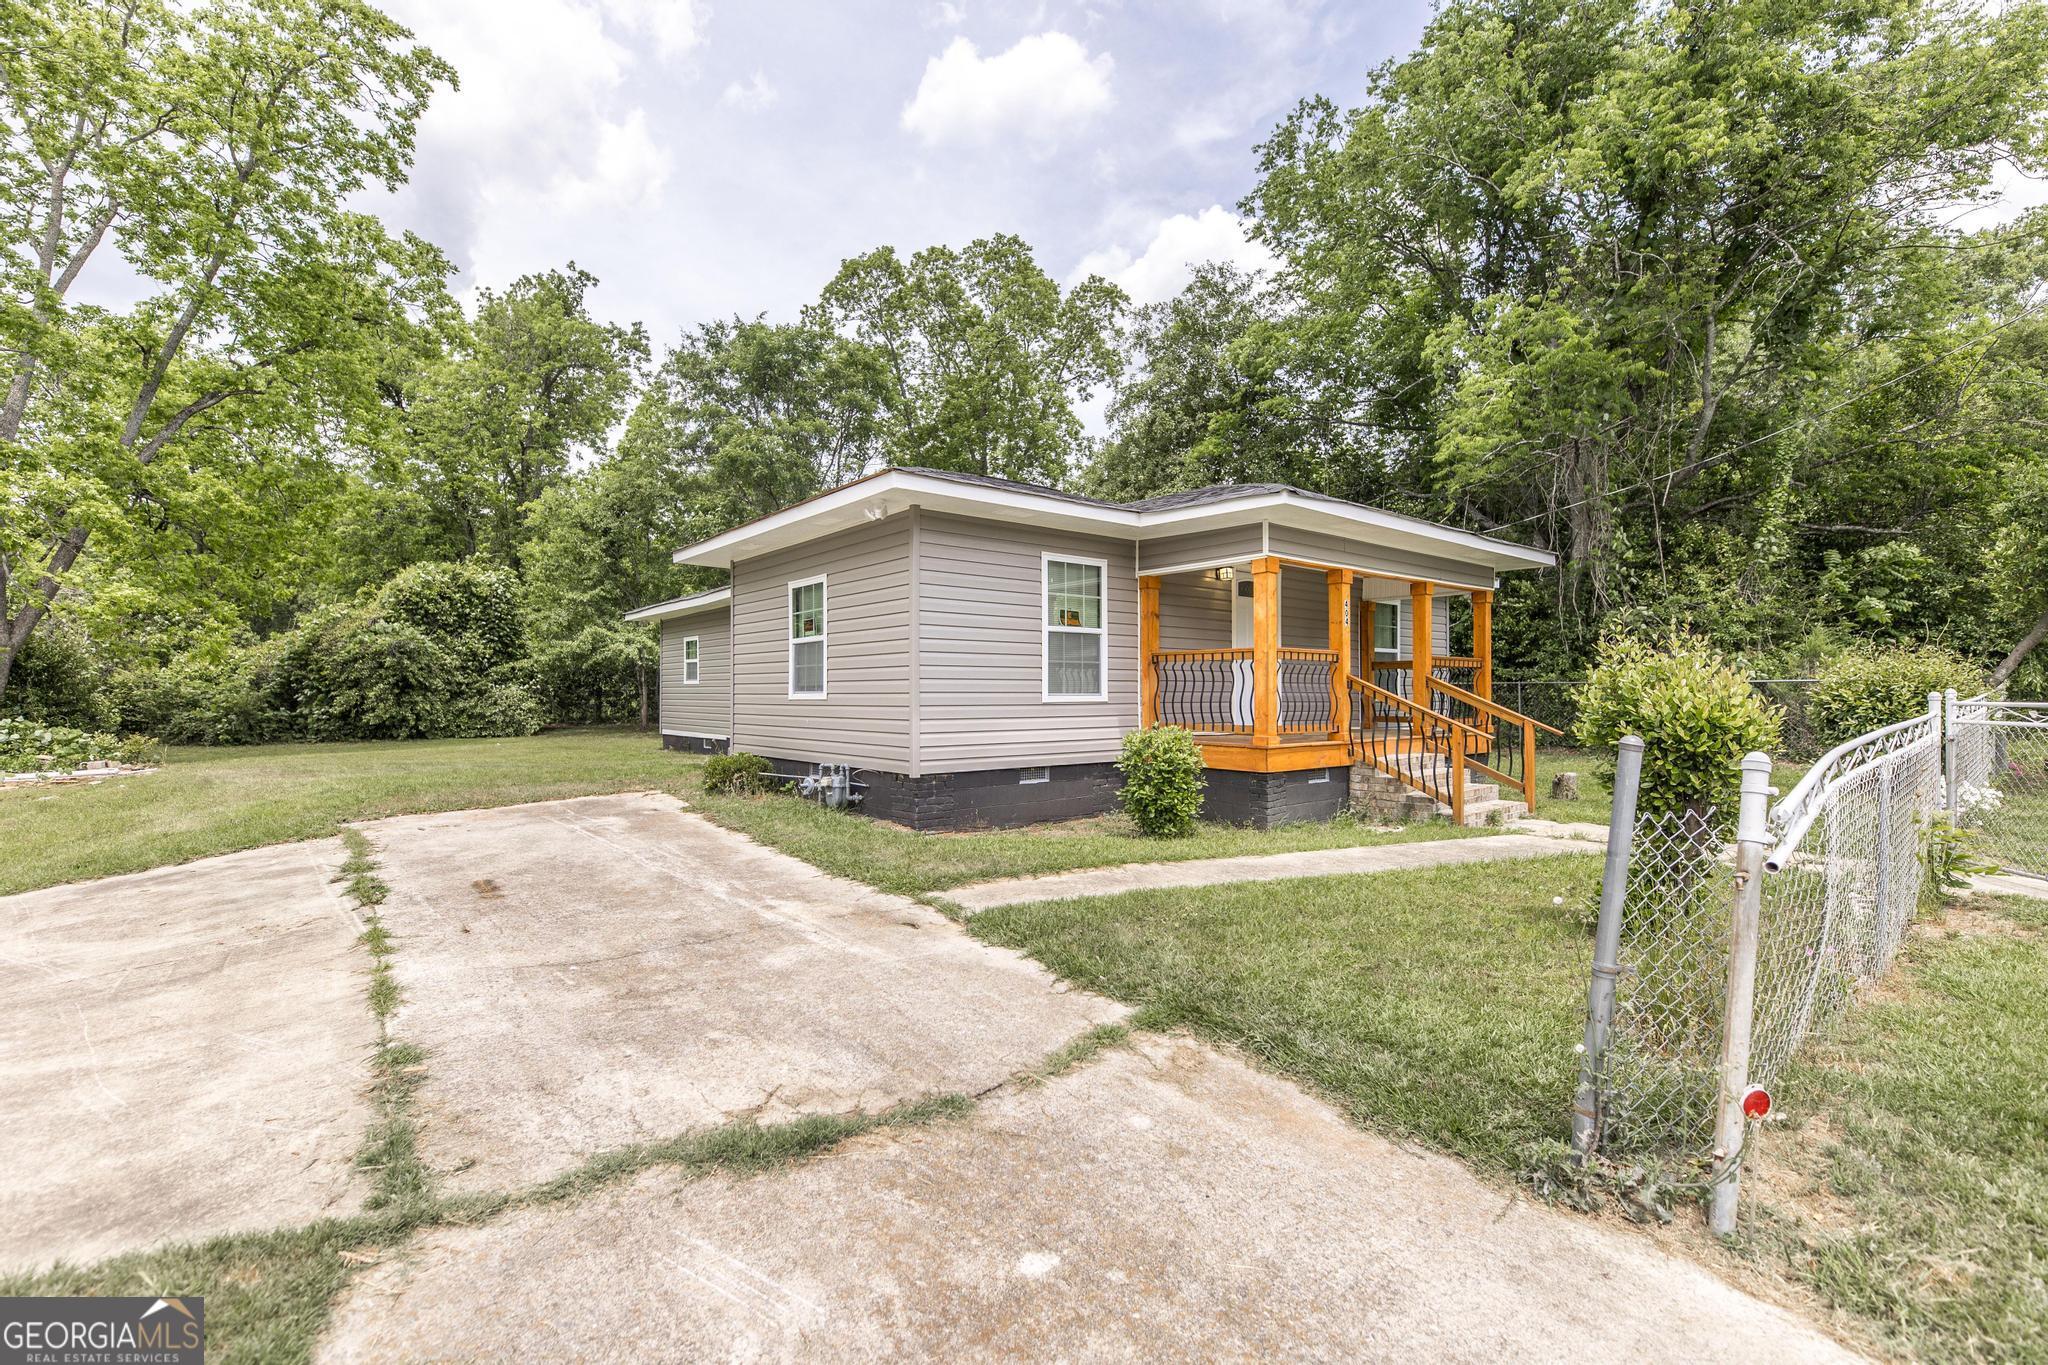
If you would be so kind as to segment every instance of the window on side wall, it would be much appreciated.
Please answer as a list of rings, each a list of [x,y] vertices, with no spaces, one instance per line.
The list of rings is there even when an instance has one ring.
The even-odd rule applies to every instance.
[[[700,680],[700,637],[686,637],[683,641],[683,682],[687,685],[697,684]]]
[[[827,692],[827,581],[822,576],[814,579],[792,582],[788,586],[789,618],[789,693],[791,697],[824,697]]]
[[[1043,696],[1047,700],[1102,700],[1106,695],[1104,609],[1106,562],[1046,554],[1044,558]]]

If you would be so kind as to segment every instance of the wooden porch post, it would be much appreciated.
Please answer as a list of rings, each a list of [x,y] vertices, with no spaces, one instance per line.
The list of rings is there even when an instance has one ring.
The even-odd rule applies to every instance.
[[[1280,560],[1271,556],[1252,560],[1251,568],[1253,579],[1253,667],[1254,699],[1252,743],[1254,747],[1272,747],[1278,745],[1279,621]]]
[[[1433,632],[1433,584],[1423,581],[1411,581],[1412,701],[1426,709],[1430,704],[1428,684],[1432,672],[1434,651]]]
[[[1154,657],[1159,647],[1159,619],[1160,579],[1156,576],[1139,576],[1140,614],[1141,726],[1148,728],[1158,724],[1158,673]]]
[[[1328,600],[1328,645],[1335,652],[1330,685],[1331,740],[1341,742],[1349,733],[1349,690],[1346,680],[1349,670],[1352,648],[1353,616],[1352,602],[1354,574],[1350,569],[1326,569]]]
[[[1492,590],[1474,590],[1471,595],[1473,639],[1473,651],[1477,661],[1473,690],[1480,697],[1491,701],[1493,674],[1492,624],[1493,594]]]

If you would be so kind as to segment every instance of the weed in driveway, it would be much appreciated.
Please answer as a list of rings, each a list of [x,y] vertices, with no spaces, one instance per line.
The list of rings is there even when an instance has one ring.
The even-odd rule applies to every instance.
[[[412,1105],[425,1071],[425,1054],[419,1047],[395,1040],[390,1026],[401,996],[393,969],[394,941],[377,908],[388,897],[388,887],[375,874],[374,850],[360,830],[348,829],[341,835],[349,854],[337,877],[366,920],[360,940],[372,961],[367,997],[379,1034],[372,1060],[371,1101],[376,1117],[356,1157],[357,1167],[373,1174],[374,1186],[365,1206],[371,1211],[423,1211],[433,1204],[430,1174],[418,1154],[418,1127]]]

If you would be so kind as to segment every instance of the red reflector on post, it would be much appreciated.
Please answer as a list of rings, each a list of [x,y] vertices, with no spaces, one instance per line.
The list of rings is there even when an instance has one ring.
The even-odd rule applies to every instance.
[[[1741,1103],[1742,1112],[1748,1119],[1761,1119],[1767,1116],[1771,1109],[1772,1101],[1769,1092],[1761,1086],[1752,1086],[1744,1093]]]

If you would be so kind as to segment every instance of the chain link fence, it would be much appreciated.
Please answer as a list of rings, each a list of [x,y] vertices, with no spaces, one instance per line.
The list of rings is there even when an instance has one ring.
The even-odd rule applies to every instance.
[[[1943,724],[1938,698],[1925,714],[1860,737],[1825,754],[1785,798],[1771,807],[1766,756],[1744,760],[1742,809],[1732,815],[1707,809],[1636,813],[1641,741],[1624,741],[1617,780],[1575,1134],[1579,1157],[1631,1158],[1656,1154],[1710,1169],[1716,1230],[1732,1230],[1735,1186],[1745,1125],[1805,1040],[1848,1008],[1858,988],[1888,971],[1923,894],[1925,834],[1944,805]]]
[[[2048,701],[2006,701],[1982,696],[1959,702],[1950,694],[1951,778],[1945,798],[1954,825],[1975,832],[1978,852],[2007,871],[2048,878]]]

